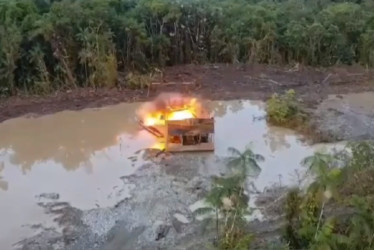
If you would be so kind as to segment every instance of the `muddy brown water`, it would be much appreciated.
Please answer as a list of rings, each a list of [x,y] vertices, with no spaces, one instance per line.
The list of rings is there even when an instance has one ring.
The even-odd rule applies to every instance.
[[[151,135],[144,131],[139,130],[135,116],[140,103],[117,105],[99,109],[90,109],[79,111],[67,111],[35,118],[19,118],[0,123],[0,221],[0,249],[12,249],[13,244],[38,232],[32,225],[41,224],[45,227],[56,227],[52,216],[44,214],[43,209],[36,204],[45,200],[37,196],[43,193],[55,193],[59,195],[58,200],[68,202],[74,207],[81,209],[90,209],[98,207],[109,207],[129,196],[128,190],[133,187],[124,185],[119,177],[133,174],[145,161],[137,160],[131,156],[141,154],[140,150],[151,147],[157,141]],[[232,146],[242,151],[250,142],[254,151],[263,155],[266,160],[261,163],[262,172],[256,180],[256,187],[261,190],[274,183],[293,184],[297,182],[295,171],[302,170],[299,163],[304,157],[313,153],[316,149],[326,147],[322,145],[309,146],[300,141],[300,137],[290,130],[268,126],[264,118],[264,106],[263,102],[241,101],[216,101],[207,103],[215,115],[215,153],[206,153],[206,158],[217,156],[229,156],[227,148]],[[208,164],[203,172],[214,173],[215,166]]]

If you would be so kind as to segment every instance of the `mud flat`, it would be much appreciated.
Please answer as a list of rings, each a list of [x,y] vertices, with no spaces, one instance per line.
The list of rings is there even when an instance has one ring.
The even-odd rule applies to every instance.
[[[354,93],[342,95],[329,95],[318,107],[315,112],[314,121],[318,130],[333,140],[363,140],[374,139],[374,92],[364,92],[360,93]]]

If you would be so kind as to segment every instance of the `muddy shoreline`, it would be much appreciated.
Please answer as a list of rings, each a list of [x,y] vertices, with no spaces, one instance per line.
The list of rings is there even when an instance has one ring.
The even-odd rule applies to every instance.
[[[290,130],[269,126],[264,119],[255,119],[265,116],[264,103],[260,101],[231,101],[206,102],[215,113],[217,134],[215,154],[159,154],[159,149],[147,150],[147,133],[137,138],[138,126],[132,116],[141,103],[125,103],[98,110],[87,109],[80,112],[62,112],[36,119],[16,119],[0,124],[0,134],[3,151],[1,160],[4,169],[1,177],[10,184],[5,190],[2,203],[12,206],[14,195],[20,194],[17,202],[26,204],[22,208],[24,213],[36,207],[40,210],[40,219],[33,221],[27,216],[11,226],[16,230],[24,226],[36,231],[28,233],[19,232],[20,240],[12,240],[13,249],[26,250],[57,249],[78,250],[82,249],[105,250],[165,249],[205,249],[214,242],[214,230],[202,231],[202,222],[193,213],[210,188],[211,176],[218,176],[226,173],[227,147],[244,148],[250,141],[256,147],[256,151],[266,155],[266,160],[261,163],[262,174],[253,181],[255,188],[250,188],[251,199],[257,209],[254,213],[254,220],[248,223],[249,230],[255,234],[254,249],[268,249],[262,245],[278,241],[282,224],[282,201],[287,188],[302,183],[304,174],[299,162],[306,156],[325,147],[338,146],[337,143],[317,145],[302,143],[300,135]],[[319,128],[347,139],[374,138],[373,128],[374,92],[365,92],[360,94],[337,95],[328,96],[313,110],[314,120],[320,121]],[[242,131],[227,138],[225,131]],[[10,218],[14,217],[13,208],[7,210]],[[10,229],[4,227],[5,234]]]
[[[246,99],[257,100],[264,100],[276,92],[282,92],[291,88],[295,90],[308,106],[313,108],[330,94],[344,94],[374,90],[374,71],[355,66],[350,66],[326,68],[314,68],[298,66],[290,67],[283,67],[260,65],[233,65],[218,64],[214,65],[184,65],[169,67],[165,69],[162,79],[155,80],[166,83],[174,82],[172,85],[161,85],[151,91],[126,89],[123,75],[118,80],[118,85],[116,89],[78,89],[54,93],[48,96],[14,96],[0,101],[0,122],[13,118],[26,115],[38,115],[49,114],[65,110],[80,110],[86,108],[93,108],[125,102],[146,101],[153,98],[162,92],[179,92],[197,95],[207,99],[216,100]],[[198,83],[187,87],[181,83],[185,82],[194,82]]]
[[[74,114],[57,113],[48,121],[37,121],[44,119],[26,119],[29,123],[15,127],[13,121],[2,123],[4,149],[13,148],[14,152],[5,170],[14,169],[16,165],[31,171],[34,164],[54,158],[73,174],[96,154],[99,160],[101,150],[106,160],[95,166],[86,165],[98,175],[90,191],[96,189],[97,180],[103,180],[109,170],[105,168],[99,173],[101,165],[107,167],[113,165],[118,154],[121,159],[128,159],[132,162],[118,161],[120,169],[124,166],[132,169],[134,161],[142,165],[133,173],[115,177],[120,183],[115,183],[109,178],[110,196],[118,196],[119,201],[109,206],[90,205],[88,209],[75,206],[70,199],[63,198],[64,192],[45,190],[38,194],[37,204],[58,226],[54,227],[42,223],[31,226],[38,233],[13,245],[14,249],[30,250],[53,249],[133,250],[138,249],[205,249],[214,241],[212,233],[202,234],[201,222],[194,217],[192,206],[201,200],[209,189],[211,176],[225,174],[224,154],[210,157],[204,156],[155,155],[147,151],[128,158],[121,154],[122,142],[112,141],[131,118],[121,114],[133,114],[137,103],[116,105],[101,114],[87,110]],[[147,101],[162,92],[177,91],[199,95],[207,99],[219,100],[240,99],[263,100],[275,92],[280,92],[292,88],[298,93],[312,113],[312,119],[318,129],[337,140],[374,139],[374,92],[373,72],[360,68],[334,68],[321,70],[306,68],[283,68],[260,66],[213,65],[202,66],[187,65],[165,69],[164,82],[181,82],[198,81],[199,89],[187,89],[182,85],[171,85],[159,88],[148,96],[147,90],[139,91],[122,89],[103,90],[77,90],[46,97],[12,97],[0,103],[0,121],[29,114],[41,115],[66,110],[77,110],[114,104],[121,102]],[[227,112],[233,115],[221,120],[222,128],[233,130],[229,125],[235,124],[234,128],[250,136],[246,139],[255,141],[261,152],[269,151],[267,159],[263,166],[264,178],[277,172],[271,166],[277,166],[276,170],[288,175],[276,176],[275,191],[269,186],[262,187],[256,195],[256,206],[261,210],[264,217],[263,221],[254,220],[247,225],[256,236],[255,249],[265,249],[256,246],[263,243],[277,241],[282,224],[280,208],[284,194],[287,190],[287,179],[295,178],[277,163],[284,162],[284,166],[297,166],[297,155],[307,149],[310,155],[315,149],[308,146],[304,148],[299,147],[297,137],[287,136],[284,131],[270,130],[264,120],[253,118],[264,117],[263,103],[255,105],[245,101],[235,101],[227,107],[216,105],[217,118],[225,116]],[[123,136],[123,152],[132,151],[127,145],[134,144]],[[232,135],[230,147],[243,140],[243,136]],[[4,174],[5,179],[13,189],[21,178],[14,178],[18,182],[13,182]],[[70,157],[75,155],[78,162],[72,162]],[[54,176],[51,171],[43,181]],[[223,129],[216,135],[225,136]],[[264,132],[252,132],[262,127]],[[78,179],[86,184],[90,179]],[[39,143],[30,144],[36,137]],[[57,168],[50,162],[48,168]],[[120,105],[134,106],[127,109]],[[129,196],[120,196],[129,191]],[[288,151],[291,156],[281,153]],[[28,154],[34,150],[35,156]],[[62,178],[61,173],[55,176]]]
[[[155,159],[157,164],[146,164],[132,176],[125,176],[121,178],[124,183],[133,183],[137,188],[132,191],[133,197],[122,200],[114,206],[109,208],[98,208],[87,210],[82,210],[72,207],[69,203],[50,198],[54,194],[44,194],[48,199],[38,204],[45,209],[45,213],[55,215],[55,220],[62,229],[58,231],[54,228],[44,228],[39,234],[14,244],[16,250],[44,250],[54,249],[79,250],[83,249],[102,250],[171,249],[189,250],[200,249],[209,249],[214,241],[214,230],[206,230],[202,221],[197,220],[188,205],[202,199],[210,188],[211,178],[207,175],[198,175],[199,161],[193,156],[183,159],[176,156],[171,158]],[[254,220],[248,223],[248,227],[257,237],[254,243],[255,249],[263,249],[263,244],[272,241],[277,241],[282,224],[282,218],[271,216],[263,221]],[[279,198],[286,192],[288,188],[278,186],[258,195],[262,198],[261,206],[267,207],[274,206],[281,206],[283,200]],[[187,161],[194,164],[184,165],[184,171],[178,171],[178,163]],[[220,171],[225,171],[223,166]],[[157,195],[153,194],[157,189]],[[158,236],[162,230],[162,235]]]

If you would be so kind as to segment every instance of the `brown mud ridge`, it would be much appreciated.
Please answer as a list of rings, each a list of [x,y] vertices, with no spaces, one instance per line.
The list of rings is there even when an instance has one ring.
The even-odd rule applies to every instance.
[[[374,90],[374,71],[365,69],[357,66],[324,68],[320,69],[300,66],[290,67],[283,67],[260,65],[234,65],[216,64],[214,65],[185,65],[169,67],[164,70],[164,75],[157,87],[149,92],[148,89],[140,90],[134,90],[123,88],[125,82],[121,76],[118,82],[118,88],[110,89],[78,89],[65,92],[57,92],[51,95],[43,97],[37,96],[16,96],[0,101],[0,122],[12,118],[29,114],[48,114],[64,110],[77,110],[85,108],[101,107],[122,102],[147,101],[162,92],[177,91],[199,95],[206,99],[217,100],[242,99],[264,100],[276,92],[282,92],[288,89],[294,89],[308,105],[313,106],[321,101],[329,94],[341,94]],[[192,85],[182,83],[197,82]]]

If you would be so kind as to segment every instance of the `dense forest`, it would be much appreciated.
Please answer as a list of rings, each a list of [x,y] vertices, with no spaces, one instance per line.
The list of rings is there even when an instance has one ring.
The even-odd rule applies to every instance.
[[[0,0],[0,95],[14,94],[20,91],[30,93],[47,93],[53,90],[87,86],[91,87],[112,86],[116,84],[118,71],[144,73],[163,66],[188,63],[255,63],[278,64],[299,63],[315,66],[326,66],[338,64],[360,64],[366,66],[374,66],[374,2],[370,0],[365,1],[299,0],[278,1],[272,0],[86,0]]]

